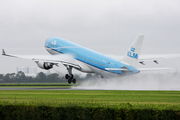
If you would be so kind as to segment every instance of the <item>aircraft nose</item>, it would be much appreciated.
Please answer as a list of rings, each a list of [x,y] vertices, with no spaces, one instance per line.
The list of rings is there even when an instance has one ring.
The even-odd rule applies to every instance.
[[[47,47],[48,47],[50,42],[51,42],[51,39],[49,37],[47,40],[46,38],[45,45]]]
[[[47,39],[46,39],[45,43],[46,41],[46,43],[51,41],[51,39],[49,38]]]

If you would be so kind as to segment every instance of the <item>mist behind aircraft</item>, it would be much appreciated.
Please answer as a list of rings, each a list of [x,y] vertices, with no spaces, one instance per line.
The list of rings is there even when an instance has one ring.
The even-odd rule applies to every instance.
[[[79,85],[79,86],[73,88],[83,89],[100,90],[180,90],[180,73],[178,72],[170,72],[166,74],[162,73],[144,73],[128,76],[124,76],[112,79],[108,79],[94,78],[87,80],[86,80]]]

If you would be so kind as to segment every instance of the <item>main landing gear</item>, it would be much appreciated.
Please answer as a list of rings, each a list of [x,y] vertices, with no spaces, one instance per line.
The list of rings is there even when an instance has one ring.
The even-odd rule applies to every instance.
[[[72,73],[72,66],[66,66],[69,74],[66,74],[65,77],[68,81],[69,85],[72,81],[74,84],[76,83],[76,79],[74,77]]]

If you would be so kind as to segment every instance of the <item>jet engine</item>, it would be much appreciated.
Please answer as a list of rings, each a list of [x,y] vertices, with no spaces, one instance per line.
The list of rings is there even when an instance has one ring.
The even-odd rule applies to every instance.
[[[39,67],[43,69],[48,70],[54,67],[52,66],[55,64],[52,63],[40,61],[36,61],[36,62],[38,66]]]

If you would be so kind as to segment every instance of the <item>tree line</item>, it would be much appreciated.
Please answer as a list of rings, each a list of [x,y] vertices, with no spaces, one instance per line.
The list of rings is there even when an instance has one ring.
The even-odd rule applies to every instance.
[[[20,71],[17,74],[13,73],[8,73],[4,75],[2,74],[0,74],[0,83],[31,83],[38,82],[36,83],[43,82],[67,82],[67,80],[63,77],[65,76],[60,76],[59,74],[55,73],[53,73],[48,75],[44,74],[46,73],[40,72],[34,77],[30,76],[26,76],[24,72]],[[79,75],[75,74],[74,77],[77,78],[75,79],[79,81],[90,78],[95,77],[95,75],[89,73],[83,78],[82,79]]]
[[[54,73],[47,75],[42,72],[38,73],[35,77],[29,76],[27,76],[23,73],[25,72],[19,71],[17,74],[13,73],[8,73],[4,75],[2,74],[0,74],[0,82],[3,83],[20,83],[35,82],[58,82],[65,81],[64,77],[60,77],[59,75],[60,74]]]

